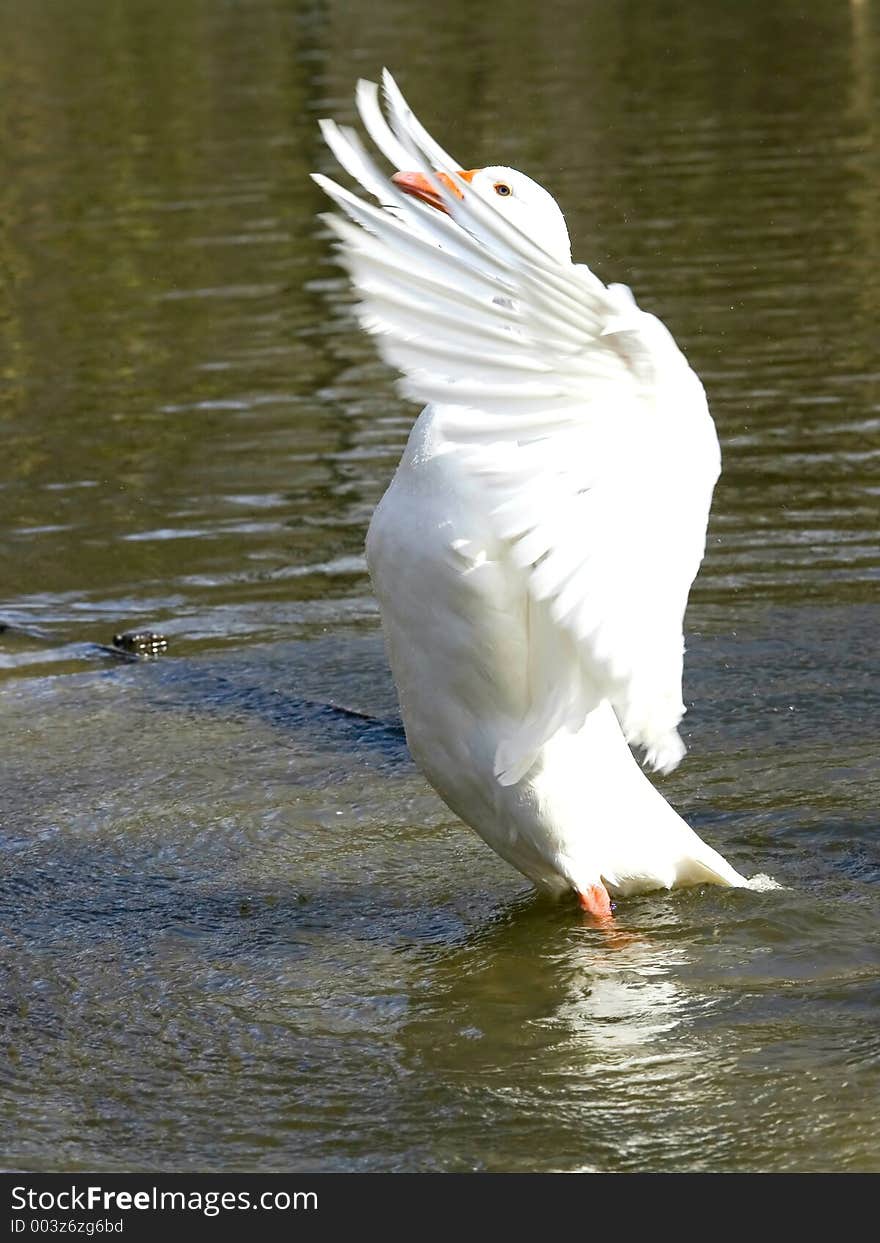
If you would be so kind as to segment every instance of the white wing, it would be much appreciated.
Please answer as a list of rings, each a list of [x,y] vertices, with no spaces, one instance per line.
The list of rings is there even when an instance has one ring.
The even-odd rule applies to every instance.
[[[700,383],[660,320],[639,310],[627,288],[602,284],[585,266],[557,263],[457,175],[458,166],[420,126],[387,72],[383,80],[390,125],[384,120],[374,84],[359,83],[358,106],[367,131],[392,164],[431,176],[450,213],[444,214],[402,193],[373,164],[354,132],[323,121],[323,135],[345,169],[381,202],[377,208],[320,175],[314,177],[346,215],[325,217],[360,296],[359,316],[386,359],[403,373],[401,389],[408,397],[444,406],[443,433],[467,447],[465,458],[484,485],[496,532],[507,543],[532,600],[546,670],[532,678],[536,699],[519,732],[500,747],[495,767],[502,782],[518,781],[547,737],[563,724],[575,729],[600,697],[611,700],[628,740],[645,748],[648,764],[668,772],[685,753],[676,728],[682,716],[683,617],[690,587],[703,555],[709,506],[720,463],[718,443]],[[432,176],[435,169],[454,177],[460,199]],[[574,662],[560,668],[559,649],[574,651]]]

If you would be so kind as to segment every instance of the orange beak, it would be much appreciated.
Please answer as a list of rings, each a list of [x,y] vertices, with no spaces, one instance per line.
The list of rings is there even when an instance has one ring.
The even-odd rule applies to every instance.
[[[449,210],[445,201],[429,178],[418,172],[397,172],[391,180],[404,192],[447,214]],[[454,178],[443,172],[435,172],[434,177],[455,197],[462,199],[463,195],[459,186]],[[479,169],[459,171],[457,175],[469,183]]]

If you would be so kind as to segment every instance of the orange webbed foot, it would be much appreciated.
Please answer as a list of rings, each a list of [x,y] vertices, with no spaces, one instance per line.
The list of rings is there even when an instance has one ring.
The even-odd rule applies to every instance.
[[[582,910],[592,916],[595,921],[600,924],[608,924],[613,922],[612,906],[608,892],[601,882],[588,887],[585,891],[578,891],[577,895],[579,904]]]

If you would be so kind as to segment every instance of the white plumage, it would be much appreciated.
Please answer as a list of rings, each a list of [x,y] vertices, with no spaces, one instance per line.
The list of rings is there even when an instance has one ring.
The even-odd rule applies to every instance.
[[[342,167],[379,201],[376,206],[320,175],[314,177],[345,214],[325,216],[359,296],[359,320],[401,375],[401,391],[426,405],[413,430],[399,467],[369,526],[367,553],[411,752],[439,795],[499,853],[544,890],[575,891],[594,914],[607,914],[607,895],[708,881],[733,885],[746,882],[687,826],[642,773],[627,744],[642,748],[649,766],[667,772],[681,760],[683,620],[689,590],[702,558],[711,494],[721,466],[718,443],[701,384],[661,321],[641,311],[626,286],[606,286],[585,266],[572,264],[565,220],[553,198],[526,175],[500,166],[462,172],[417,121],[388,73],[383,78],[387,122],[374,83],[359,83],[357,105],[371,139],[399,173],[394,180],[379,171],[354,132],[325,120],[321,130]]]

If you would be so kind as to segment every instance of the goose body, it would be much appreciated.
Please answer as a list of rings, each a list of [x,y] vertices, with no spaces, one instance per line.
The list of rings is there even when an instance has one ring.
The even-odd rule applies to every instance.
[[[361,300],[361,321],[403,376],[403,392],[428,402],[414,426],[399,466],[369,525],[367,555],[410,750],[416,763],[447,805],[499,854],[545,892],[577,894],[582,906],[603,920],[610,915],[609,896],[705,882],[736,886],[747,882],[678,815],[642,771],[629,746],[642,747],[649,767],[669,772],[685,753],[676,728],[682,715],[683,616],[690,586],[702,559],[711,494],[721,465],[717,439],[701,385],[662,323],[638,309],[627,288],[603,285],[586,267],[572,264],[564,219],[552,196],[518,171],[497,166],[464,173],[426,134],[387,74],[384,81],[389,127],[372,83],[358,84],[359,111],[374,142],[399,171],[392,180],[380,173],[353,133],[324,121],[324,136],[343,165],[380,202],[378,208],[323,177],[315,177],[346,215],[327,217]]]

